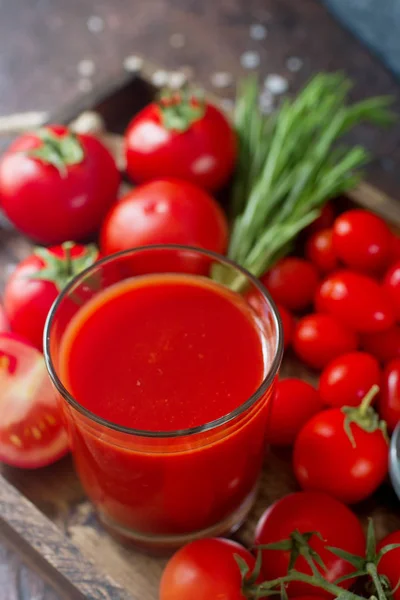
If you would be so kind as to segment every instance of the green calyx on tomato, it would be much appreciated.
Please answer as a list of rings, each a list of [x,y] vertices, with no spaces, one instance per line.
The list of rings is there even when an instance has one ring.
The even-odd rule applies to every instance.
[[[188,130],[193,123],[201,119],[205,113],[205,104],[204,99],[199,92],[191,92],[187,85],[177,92],[169,89],[162,90],[158,104],[163,125],[168,130],[174,131],[182,133]]]
[[[29,276],[29,279],[36,280],[42,280],[52,282],[56,286],[58,293],[66,286],[73,277],[94,263],[98,257],[98,248],[93,244],[85,246],[85,251],[77,256],[72,256],[71,251],[75,244],[72,242],[66,242],[61,245],[64,252],[60,257],[54,254],[45,248],[38,247],[34,250],[34,254],[40,258],[44,264],[43,268]]]
[[[379,573],[379,563],[383,556],[399,548],[400,544],[389,544],[377,551],[373,520],[369,519],[366,549],[364,556],[359,556],[335,547],[325,546],[327,550],[350,564],[356,569],[352,572],[331,582],[326,580],[323,575],[326,568],[320,556],[309,544],[311,537],[315,535],[322,539],[321,535],[315,532],[303,533],[294,530],[288,539],[273,543],[255,546],[258,553],[256,564],[254,569],[249,577],[249,567],[237,555],[235,557],[242,576],[242,590],[245,598],[252,599],[268,597],[276,594],[291,582],[300,582],[309,584],[318,590],[327,592],[344,600],[361,600],[365,597],[342,588],[340,584],[347,580],[363,577],[367,577],[368,596],[384,600],[392,599],[393,591],[386,576]],[[290,552],[290,561],[286,575],[272,580],[256,583],[260,570],[261,561],[259,557],[262,550],[270,550]],[[295,565],[296,561],[299,556],[303,557],[311,568],[311,575],[296,570]],[[322,570],[318,570],[318,565]]]
[[[388,444],[389,442],[387,431],[387,426],[385,421],[379,419],[379,415],[371,406],[372,401],[379,391],[379,386],[373,385],[364,398],[359,407],[344,407],[340,410],[345,414],[344,427],[347,435],[354,449],[357,446],[351,428],[352,424],[354,423],[364,431],[370,433],[380,430]]]
[[[83,148],[76,135],[70,132],[64,135],[57,135],[48,128],[41,128],[36,133],[37,136],[43,143],[38,147],[28,151],[27,155],[38,159],[42,162],[54,166],[62,177],[66,177],[67,173],[67,166],[81,163],[85,156]]]

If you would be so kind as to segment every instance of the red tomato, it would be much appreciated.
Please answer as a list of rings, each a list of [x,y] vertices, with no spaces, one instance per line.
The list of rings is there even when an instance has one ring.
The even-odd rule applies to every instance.
[[[5,308],[13,331],[22,335],[40,350],[42,349],[43,331],[48,312],[60,292],[73,277],[98,259],[99,253],[95,246],[82,246],[67,242],[62,245],[47,249],[43,248],[38,248],[28,257],[20,263],[6,284],[4,299]]]
[[[389,362],[385,367],[382,376],[380,395],[378,405],[381,418],[386,421],[389,431],[392,432],[400,420],[400,359],[398,358]]]
[[[314,492],[297,492],[286,496],[269,507],[261,518],[257,526],[255,545],[267,544],[288,539],[291,533],[297,530],[301,533],[319,532],[324,540],[316,536],[311,537],[309,544],[320,556],[326,567],[325,572],[318,567],[327,581],[332,582],[341,577],[352,573],[356,570],[350,563],[336,556],[328,550],[326,546],[338,548],[357,555],[363,556],[365,551],[365,539],[362,527],[356,516],[345,505],[325,494]],[[263,550],[263,558],[262,571],[267,581],[287,575],[289,563],[289,551]],[[329,593],[301,582],[290,582],[287,589],[289,597],[295,597],[309,594],[314,597],[314,593],[324,597],[331,597]],[[303,557],[299,555],[293,567],[300,572],[311,575],[311,569]],[[348,589],[353,581],[349,580],[340,583],[341,587]]]
[[[367,393],[373,385],[379,385],[381,375],[378,361],[372,356],[365,352],[352,352],[340,356],[334,359],[326,366],[321,375],[319,383],[319,392],[322,402],[329,406],[339,408],[346,406],[358,406]]]
[[[190,543],[176,552],[167,564],[161,579],[159,600],[217,600],[221,599],[232,600],[243,600],[246,598],[241,591],[242,580],[239,568],[234,556],[235,554],[241,557],[248,565],[251,573],[255,565],[255,559],[252,554],[236,542],[224,539],[214,538],[210,539],[201,539]]]
[[[340,270],[329,276],[321,283],[316,295],[316,307],[319,312],[327,312],[333,315],[349,327],[361,333],[371,333],[388,329],[394,325],[395,319],[390,299],[384,289],[370,277],[347,270]]]
[[[295,330],[292,343],[294,350],[300,359],[308,365],[316,369],[322,369],[333,359],[342,354],[356,350],[358,344],[358,340],[356,334],[332,316],[323,314],[310,314],[299,320]]]
[[[391,262],[393,263],[399,261],[400,261],[400,236],[396,235],[397,234],[392,234],[391,251]]]
[[[56,396],[46,370],[43,356],[28,343],[24,343],[21,337],[3,333],[0,337],[0,402],[2,409],[2,417],[0,425],[0,460],[7,464],[24,468],[35,468],[47,465],[61,458],[68,450],[68,443],[66,433],[61,423],[61,417],[58,409]]]
[[[182,93],[169,101],[150,104],[135,116],[130,123],[125,135],[125,148],[128,174],[134,181],[141,183],[160,178],[171,177],[185,180],[211,191],[215,191],[224,185],[232,174],[236,159],[237,151],[236,136],[228,121],[221,111],[209,103],[199,102],[192,98],[183,98]]]
[[[37,132],[24,134],[12,144],[0,160],[0,189],[1,207],[12,222],[18,229],[31,238],[44,244],[55,244],[70,240],[81,240],[97,231],[106,213],[116,198],[120,180],[120,176],[112,156],[105,146],[95,137],[87,134],[72,134],[66,127],[57,125],[43,128]]]
[[[376,490],[386,477],[388,470],[388,441],[379,423],[375,423],[376,414],[371,408],[367,414],[362,407],[347,410],[335,408],[323,411],[311,418],[301,430],[295,442],[293,459],[295,476],[304,490],[325,492],[345,503],[356,503],[367,498]]]
[[[261,278],[262,282],[270,292],[275,301],[291,311],[301,311],[307,308],[312,302],[318,282],[318,275],[314,266],[309,262],[303,259],[295,257],[288,257],[282,259]]]
[[[400,320],[400,260],[393,264],[387,272],[383,281],[383,285],[389,297],[391,298],[397,320]]]
[[[226,251],[228,236],[228,228],[226,218],[216,201],[203,190],[187,182],[172,179],[154,181],[135,188],[111,209],[102,226],[100,238],[102,253],[109,254],[135,247],[156,244],[178,244],[195,246],[221,253]]]
[[[278,381],[271,410],[267,438],[268,442],[273,445],[284,446],[290,445],[294,443],[296,436],[304,424],[316,413],[323,409],[323,405],[317,391],[308,383],[299,379],[293,378],[290,378]]]
[[[282,321],[283,332],[284,334],[284,348],[286,349],[290,344],[292,340],[295,325],[295,321],[293,315],[283,306],[277,303],[277,308]]]
[[[395,325],[387,330],[380,332],[365,334],[361,334],[361,345],[363,349],[372,354],[381,362],[385,363],[395,358],[400,358],[400,325]]]
[[[396,548],[383,556],[379,562],[378,567],[378,573],[387,577],[393,590],[397,589],[393,596],[393,600],[400,600],[400,589],[399,585],[400,577],[400,548]],[[400,530],[394,532],[387,536],[378,544],[377,549],[379,552],[384,546],[395,544],[400,544]]]
[[[2,305],[0,303],[0,333],[3,333],[8,331],[9,329],[9,325],[7,317],[4,309]]]
[[[380,272],[386,268],[391,258],[392,244],[392,235],[385,221],[376,215],[368,211],[360,209],[355,209],[342,213],[335,221],[333,228],[333,247],[336,254],[348,267],[368,273]]]
[[[332,203],[328,202],[328,203],[324,205],[319,216],[315,221],[308,226],[307,231],[310,233],[314,233],[323,229],[329,228],[333,225],[335,217],[334,209]]]
[[[328,273],[336,269],[339,264],[333,248],[332,239],[332,229],[322,229],[322,230],[315,232],[307,241],[305,249],[306,256],[315,266],[321,273]]]

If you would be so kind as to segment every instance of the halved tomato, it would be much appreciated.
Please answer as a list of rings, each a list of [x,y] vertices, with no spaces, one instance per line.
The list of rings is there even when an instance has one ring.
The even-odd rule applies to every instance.
[[[22,338],[13,334],[0,334],[0,461],[12,466],[31,469],[41,467],[56,461],[68,452],[68,442],[66,432],[63,426],[55,392],[53,388],[46,370],[43,355],[28,342],[24,342]]]

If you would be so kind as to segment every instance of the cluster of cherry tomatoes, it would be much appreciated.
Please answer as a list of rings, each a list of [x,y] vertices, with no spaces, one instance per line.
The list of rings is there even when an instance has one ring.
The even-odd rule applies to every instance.
[[[305,258],[289,257],[282,259],[264,276],[263,281],[278,304],[283,320],[286,346],[292,345],[294,353],[309,367],[321,372],[317,389],[297,378],[279,381],[272,411],[270,442],[279,445],[294,445],[293,464],[295,475],[303,489],[323,491],[346,503],[356,503],[370,496],[386,477],[388,469],[388,433],[392,432],[400,419],[400,274],[399,239],[378,216],[365,210],[355,209],[344,212],[335,218],[332,207],[328,205],[318,222],[314,223],[305,242]],[[312,305],[315,311],[305,315]],[[299,314],[297,322],[291,312]],[[379,414],[371,407],[375,404]]]

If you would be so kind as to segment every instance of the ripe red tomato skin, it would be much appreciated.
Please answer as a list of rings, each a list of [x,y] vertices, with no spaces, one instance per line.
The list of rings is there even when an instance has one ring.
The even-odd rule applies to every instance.
[[[303,259],[296,257],[287,257],[282,259],[261,277],[261,281],[269,291],[275,301],[291,311],[301,311],[307,308],[312,302],[318,282],[318,274],[313,264]]]
[[[400,236],[394,234],[392,235],[391,252],[391,262],[392,264],[398,261],[400,261]]]
[[[386,363],[391,360],[396,358],[400,358],[400,325],[395,324],[392,328],[381,332],[367,334],[363,334],[360,336],[361,346],[364,350],[372,354],[382,363]]]
[[[350,504],[359,502],[370,496],[379,486],[386,477],[388,469],[388,444],[381,429],[371,433],[363,430],[355,423],[350,426],[357,447],[353,448],[344,427],[345,416],[341,409],[334,408],[322,412],[311,418],[301,430],[295,442],[293,458],[294,470],[297,479],[303,490],[325,492],[343,503]]]
[[[111,154],[97,138],[88,134],[76,134],[86,154],[81,164],[67,166],[68,175],[64,179],[54,166],[43,163],[38,159],[27,156],[25,152],[40,146],[41,142],[35,134],[27,133],[18,138],[8,149],[0,161],[0,201],[1,207],[16,227],[27,236],[38,242],[48,245],[55,245],[69,240],[80,241],[97,231],[106,213],[116,198],[120,180],[120,176]],[[56,125],[49,128],[62,137],[67,131],[67,127]]]
[[[389,552],[383,556],[378,565],[378,573],[381,575],[386,575],[390,582],[392,589],[395,589],[398,584],[400,576],[399,566],[400,564],[400,548],[398,548]],[[388,535],[378,544],[377,548],[378,552],[385,546],[393,544],[400,544],[400,529]],[[397,587],[397,589],[393,596],[393,600],[400,600],[400,587]]]
[[[387,272],[383,281],[383,286],[392,301],[395,313],[397,320],[400,320],[400,260],[392,265]]]
[[[365,537],[360,523],[355,515],[344,505],[326,494],[315,492],[296,492],[286,496],[276,502],[265,511],[256,528],[255,545],[266,544],[288,539],[290,533],[297,529],[302,533],[314,531],[319,531],[323,537],[324,541],[314,536],[310,541],[310,545],[318,552],[327,568],[325,578],[331,582],[340,577],[352,573],[355,569],[349,563],[336,557],[323,546],[339,547],[351,553],[362,555],[365,551]],[[287,574],[289,562],[289,552],[264,551],[262,568],[265,579],[270,580]],[[290,598],[309,594],[313,596],[317,589],[301,582],[291,582],[288,586],[287,591]],[[311,574],[310,568],[302,557],[298,557],[294,567],[301,572]],[[318,588],[318,596],[331,598],[330,594]],[[349,580],[340,584],[344,589],[348,589],[353,581]]]
[[[378,402],[379,412],[382,419],[386,421],[389,432],[393,431],[400,420],[400,359],[394,359],[385,366],[382,376],[380,394]]]
[[[332,202],[327,202],[323,207],[318,218],[307,227],[307,232],[311,234],[324,229],[332,227],[335,219],[335,214]]]
[[[176,552],[169,561],[163,573],[160,584],[160,600],[205,600],[218,600],[218,598],[226,598],[230,600],[244,600],[244,596],[241,591],[241,577],[239,568],[234,558],[234,554],[241,556],[246,562],[250,568],[250,574],[255,566],[255,558],[244,548],[237,543],[226,539],[213,538],[198,540],[188,544]]]
[[[356,350],[358,343],[357,335],[332,316],[324,314],[311,314],[304,317],[298,321],[294,334],[292,343],[294,351],[300,359],[308,365],[315,369],[322,369],[333,359],[342,354]]]
[[[306,243],[305,250],[306,257],[315,265],[319,272],[326,274],[338,268],[339,263],[333,249],[332,238],[332,229],[328,228],[316,232],[310,236]]]
[[[321,374],[319,384],[319,393],[322,401],[328,406],[338,408],[345,406],[358,406],[367,393],[373,385],[379,385],[381,374],[378,362],[373,356],[365,352],[353,352],[339,356],[328,364]]]
[[[368,211],[360,209],[354,209],[342,213],[335,221],[333,228],[333,247],[336,254],[344,263],[353,269],[372,274],[380,272],[386,268],[391,258],[392,244],[392,235],[385,221],[376,215]]]
[[[293,315],[283,306],[277,303],[277,308],[282,321],[283,330],[284,336],[284,349],[287,349],[290,345],[292,341],[294,328],[295,328],[295,321]]]
[[[237,153],[236,137],[228,121],[221,111],[212,105],[207,103],[204,116],[191,124],[188,130],[181,132],[169,130],[163,125],[160,110],[155,102],[146,107],[132,119],[125,134],[125,151],[127,162],[127,172],[133,181],[140,183],[160,178],[171,177],[188,181],[210,191],[214,191],[220,188],[227,182],[233,171]]]
[[[370,277],[348,270],[344,269],[327,276],[322,282],[317,290],[315,298],[315,307],[318,312],[330,313],[349,327],[360,333],[372,333],[389,329],[394,325],[395,319],[392,304],[383,287]]]
[[[228,228],[226,218],[217,202],[203,190],[187,182],[171,179],[160,179],[142,185],[132,190],[111,209],[103,223],[100,235],[100,246],[103,254],[107,255],[134,247],[155,244],[177,244],[197,246],[223,254],[226,250],[228,238]]]
[[[267,437],[268,443],[278,446],[289,446],[293,444],[299,431],[306,422],[315,414],[324,408],[317,391],[311,385],[306,382],[296,378],[288,378],[277,382],[275,393],[270,414]]]
[[[43,330],[48,313],[59,292],[55,284],[51,281],[30,278],[35,274],[41,271],[44,266],[44,261],[34,253],[18,264],[7,283],[4,294],[4,305],[12,330],[31,342],[38,350],[42,351],[43,343]],[[86,246],[74,245],[71,249],[71,257],[77,257],[83,254]],[[61,245],[47,249],[51,253],[58,257],[64,257],[65,253]]]

